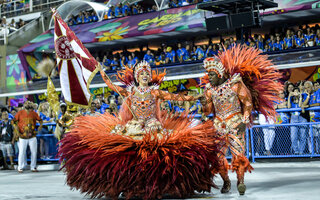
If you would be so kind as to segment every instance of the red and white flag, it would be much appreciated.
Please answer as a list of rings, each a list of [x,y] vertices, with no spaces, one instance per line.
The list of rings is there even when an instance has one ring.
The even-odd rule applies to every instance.
[[[66,102],[73,104],[84,106],[88,106],[92,99],[92,95],[89,90],[89,86],[91,81],[95,75],[97,71],[96,67],[98,63],[92,56],[88,50],[84,47],[82,43],[70,29],[67,24],[63,21],[57,12],[55,10],[54,15],[55,24],[54,33],[54,41],[56,56],[59,72],[62,91]]]

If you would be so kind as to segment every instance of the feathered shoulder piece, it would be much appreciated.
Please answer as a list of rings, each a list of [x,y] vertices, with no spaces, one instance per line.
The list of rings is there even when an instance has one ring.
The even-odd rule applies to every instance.
[[[269,59],[267,55],[262,55],[259,49],[237,45],[218,54],[218,56],[225,69],[225,73],[230,75],[230,77],[237,73],[241,74],[242,80],[245,85],[249,90],[252,96],[253,103],[254,109],[258,111],[267,117],[273,118],[277,115],[273,105],[275,101],[279,100],[278,94],[283,88],[283,87],[279,80],[281,78],[281,74]]]
[[[134,84],[134,78],[133,69],[127,66],[126,65],[125,69],[122,70],[117,72],[117,80],[124,84],[124,85],[129,86]]]
[[[157,68],[156,70],[152,70],[152,81],[151,79],[152,84],[160,86],[160,85],[163,81],[166,74],[166,70],[162,71],[164,72],[159,72]]]

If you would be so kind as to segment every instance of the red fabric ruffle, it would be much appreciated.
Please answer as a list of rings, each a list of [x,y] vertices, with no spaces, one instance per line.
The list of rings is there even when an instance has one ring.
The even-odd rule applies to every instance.
[[[115,199],[122,193],[128,199],[134,197],[146,199],[153,199],[160,198],[164,195],[169,195],[181,198],[194,194],[195,191],[202,192],[206,191],[210,192],[211,188],[216,186],[213,183],[213,171],[219,171],[219,160],[217,155],[223,143],[216,134],[211,121],[191,128],[189,119],[185,117],[169,116],[164,117],[162,121],[164,128],[162,132],[163,138],[159,139],[153,136],[157,133],[146,133],[142,140],[136,140],[124,135],[112,134],[110,132],[116,124],[124,124],[120,119],[109,114],[105,114],[98,117],[84,116],[76,118],[75,122],[71,131],[61,142],[59,152],[61,161],[65,161],[64,167],[67,175],[67,184],[71,187],[77,189],[93,198],[107,197]],[[174,130],[171,133],[167,132],[170,128]]]

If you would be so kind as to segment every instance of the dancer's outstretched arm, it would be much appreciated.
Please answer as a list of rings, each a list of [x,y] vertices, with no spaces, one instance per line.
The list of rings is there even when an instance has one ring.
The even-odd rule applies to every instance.
[[[175,94],[171,93],[161,90],[157,89],[158,90],[153,90],[151,91],[152,95],[154,95],[156,98],[166,100],[184,101],[193,101],[198,100],[195,97],[191,96],[183,95],[179,94]]]
[[[121,94],[123,96],[127,97],[129,94],[127,90],[119,86],[114,85],[111,81],[107,76],[103,70],[100,70],[101,75],[104,81],[110,89],[116,92]]]

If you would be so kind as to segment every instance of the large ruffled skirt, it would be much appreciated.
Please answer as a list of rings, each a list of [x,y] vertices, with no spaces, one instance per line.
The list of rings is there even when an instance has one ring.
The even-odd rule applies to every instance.
[[[63,167],[67,177],[67,184],[72,188],[77,189],[93,198],[105,197],[117,199],[121,193],[127,199],[134,197],[146,199],[154,199],[161,198],[166,195],[182,198],[189,196],[196,192],[210,192],[212,187],[216,187],[213,182],[214,172],[219,170],[219,165],[218,154],[223,142],[219,138],[215,131],[211,122],[207,122],[194,127],[190,127],[191,119],[186,117],[167,116],[162,119],[163,129],[160,133],[158,131],[146,133],[142,139],[134,139],[129,136],[111,133],[112,129],[118,124],[124,124],[120,119],[109,114],[105,114],[97,117],[91,116],[83,116],[76,118],[71,132],[67,134],[65,138],[61,140],[59,151],[60,161],[64,163]]]

